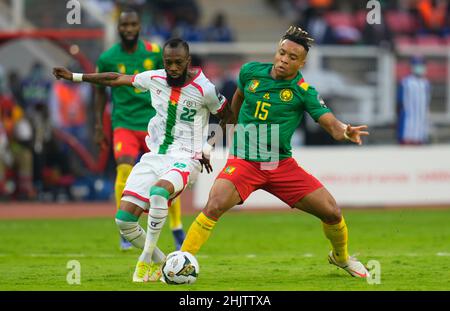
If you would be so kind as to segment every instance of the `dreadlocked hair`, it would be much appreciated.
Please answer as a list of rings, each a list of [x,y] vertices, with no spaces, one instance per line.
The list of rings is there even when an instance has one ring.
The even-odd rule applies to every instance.
[[[310,37],[309,36],[308,32],[307,32],[296,26],[290,26],[288,30],[286,31],[281,40],[282,41],[286,39],[287,39],[301,45],[305,48],[306,51],[309,51],[309,49],[314,41],[314,39]]]

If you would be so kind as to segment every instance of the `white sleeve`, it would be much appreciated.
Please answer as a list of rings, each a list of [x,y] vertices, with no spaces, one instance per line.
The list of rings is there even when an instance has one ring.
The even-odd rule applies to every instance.
[[[207,89],[205,98],[206,100],[206,105],[208,109],[212,114],[216,114],[221,111],[225,106],[227,104],[227,100],[223,95],[219,93],[215,86],[213,84],[209,84]]]
[[[151,81],[151,71],[147,71],[140,73],[133,76],[132,83],[133,86],[143,92],[149,91],[152,79]]]

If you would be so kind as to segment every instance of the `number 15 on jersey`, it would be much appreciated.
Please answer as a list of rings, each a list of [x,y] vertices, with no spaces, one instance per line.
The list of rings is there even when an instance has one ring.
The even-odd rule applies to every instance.
[[[254,117],[259,119],[262,120],[266,120],[268,116],[269,113],[268,108],[272,107],[271,106],[271,104],[266,102],[257,101],[256,103],[256,107]]]

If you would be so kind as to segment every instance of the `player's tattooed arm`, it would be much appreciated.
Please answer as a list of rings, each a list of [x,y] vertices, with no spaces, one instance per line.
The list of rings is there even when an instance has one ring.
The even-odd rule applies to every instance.
[[[133,76],[131,75],[125,75],[117,73],[111,72],[106,72],[104,73],[98,73],[82,74],[82,81],[101,85],[106,86],[132,86],[132,82]],[[53,75],[58,79],[63,79],[71,81],[74,81],[74,74],[66,68],[61,67],[57,67],[53,69]]]
[[[362,143],[361,136],[368,136],[369,134],[367,130],[368,126],[366,125],[356,126],[352,126],[349,124],[345,124],[340,121],[331,113],[325,113],[319,118],[318,123],[336,140],[341,141],[348,140],[359,145],[363,144]]]

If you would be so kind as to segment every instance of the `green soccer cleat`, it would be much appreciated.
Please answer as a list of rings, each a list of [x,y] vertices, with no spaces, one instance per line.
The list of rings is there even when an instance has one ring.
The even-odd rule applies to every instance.
[[[345,270],[347,272],[352,276],[355,277],[364,278],[368,278],[371,276],[370,275],[366,267],[359,261],[355,258],[350,256],[349,257],[346,263],[338,263],[335,258],[332,251],[329,252],[328,259],[329,263],[334,265]]]
[[[133,275],[133,282],[137,282],[141,283],[143,282],[147,282],[149,277],[149,272],[151,268],[151,264],[142,261],[138,261]]]
[[[151,263],[150,265],[150,269],[148,273],[148,281],[151,282],[155,282],[161,279],[162,273],[162,269],[161,271],[162,265],[164,263]]]

